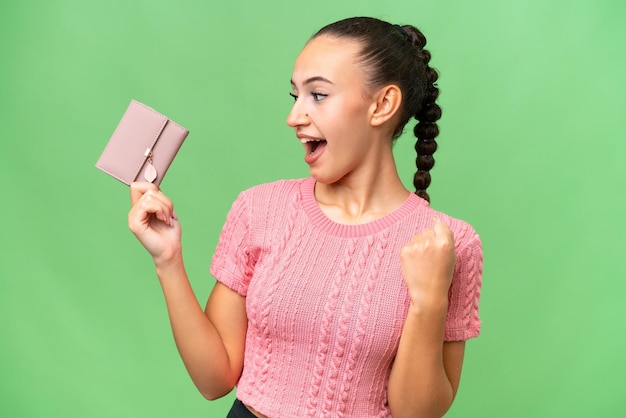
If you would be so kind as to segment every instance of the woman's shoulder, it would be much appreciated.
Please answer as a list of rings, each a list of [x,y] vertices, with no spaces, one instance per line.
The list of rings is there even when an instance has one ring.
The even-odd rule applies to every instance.
[[[301,179],[283,179],[256,185],[241,191],[237,199],[237,203],[246,207],[253,213],[258,213],[262,214],[275,208],[284,209],[288,203],[299,199],[302,184],[307,181],[306,177]]]

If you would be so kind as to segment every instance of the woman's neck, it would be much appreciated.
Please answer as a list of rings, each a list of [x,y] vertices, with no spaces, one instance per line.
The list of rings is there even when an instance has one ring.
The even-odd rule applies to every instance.
[[[316,183],[315,190],[315,197],[322,211],[333,221],[344,224],[360,224],[373,221],[387,215],[402,205],[408,197],[410,192],[403,185],[394,164],[380,167],[376,171],[372,170],[368,173],[362,173],[347,176],[335,183],[329,184]]]

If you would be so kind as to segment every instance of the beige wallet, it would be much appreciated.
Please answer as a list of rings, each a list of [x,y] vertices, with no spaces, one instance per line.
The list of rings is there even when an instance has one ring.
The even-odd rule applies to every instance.
[[[189,131],[153,109],[135,100],[132,100],[96,164],[97,168],[128,185],[135,181],[147,181],[159,185],[163,179],[173,160],[187,136]]]

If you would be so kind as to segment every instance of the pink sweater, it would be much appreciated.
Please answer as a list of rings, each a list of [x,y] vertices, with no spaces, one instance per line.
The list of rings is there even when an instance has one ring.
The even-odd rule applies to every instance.
[[[409,299],[399,264],[400,249],[418,232],[432,225],[435,213],[450,226],[455,235],[457,259],[449,300],[445,331],[445,340],[465,340],[479,335],[480,323],[478,313],[482,268],[482,252],[479,237],[467,223],[449,217],[430,208],[427,202],[412,194],[401,207],[383,218],[366,224],[346,225],[335,223],[326,217],[314,198],[314,179],[280,181],[255,187],[241,193],[230,210],[212,261],[211,272],[219,281],[246,297],[248,320],[244,367],[237,389],[238,399],[270,417],[291,418],[314,417],[391,417],[387,404],[386,389],[390,371],[408,309]]]

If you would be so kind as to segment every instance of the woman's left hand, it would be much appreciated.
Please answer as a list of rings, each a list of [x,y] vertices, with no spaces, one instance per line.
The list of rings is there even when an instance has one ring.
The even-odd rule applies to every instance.
[[[415,235],[412,240],[401,249],[401,267],[403,276],[408,288],[412,303],[418,305],[426,302],[447,299],[448,292],[452,279],[456,257],[454,238],[453,234],[449,227],[439,219],[435,217],[435,223],[433,227]]]

